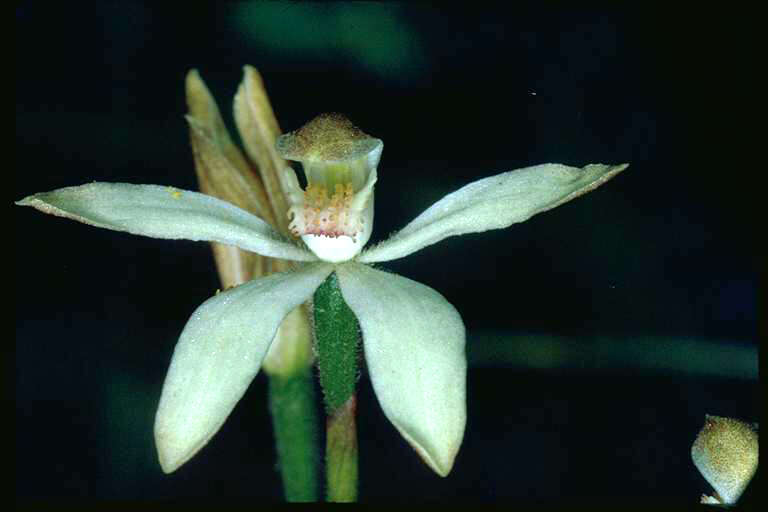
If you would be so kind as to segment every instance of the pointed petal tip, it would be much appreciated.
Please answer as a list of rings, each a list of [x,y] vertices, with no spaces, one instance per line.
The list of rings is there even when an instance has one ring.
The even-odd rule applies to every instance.
[[[163,458],[159,458],[159,462],[162,470],[164,474],[170,474],[174,472],[180,466],[174,466],[170,465],[166,460],[165,462]]]
[[[166,475],[174,472],[191,459],[209,442],[222,425],[223,421],[210,431],[205,432],[201,436],[199,431],[186,431],[182,428],[172,428],[173,415],[167,416],[158,411],[158,415],[155,420],[154,435],[159,464]]]
[[[627,163],[622,163],[618,164],[592,164],[586,167],[598,167],[604,170],[603,173],[612,177],[626,169],[631,164]]]
[[[15,205],[22,206],[33,206],[34,196],[35,195],[31,195],[19,200],[14,202]]]
[[[211,96],[199,72],[196,68],[192,68],[187,73],[185,77],[185,92],[187,96],[187,103],[191,113],[195,109],[196,105],[194,100],[199,97],[202,97],[204,102],[213,101]]]
[[[242,80],[238,89],[238,94],[241,86],[249,86],[245,84],[250,82],[252,85],[254,81],[260,86],[263,87],[263,80],[257,68],[251,65],[245,64],[242,69],[243,75]]]
[[[630,163],[626,162],[628,163],[624,163],[613,165],[611,165],[613,174],[616,174],[623,171],[630,166]]]
[[[190,459],[200,449],[198,448],[191,452],[188,451],[184,452],[175,449],[173,444],[165,441],[166,437],[162,434],[156,432],[155,437],[155,441],[159,463],[163,472],[167,474],[173,473]]]
[[[201,77],[199,72],[197,68],[191,68],[187,73],[185,78],[186,78],[187,83],[194,80],[197,81],[201,80]]]
[[[189,457],[185,458],[178,453],[173,449],[174,443],[169,442],[169,437],[156,423],[154,434],[158,460],[162,470],[165,474],[169,474],[177,470]]]
[[[455,449],[451,448],[441,455],[434,447],[430,448],[417,442],[408,432],[396,425],[397,429],[408,443],[416,452],[425,464],[441,477],[446,478],[453,468],[455,458],[458,451],[458,445]]]
[[[589,164],[581,169],[585,172],[584,177],[592,176],[588,179],[595,179],[592,185],[586,187],[586,191],[593,190],[629,167],[630,163],[623,163],[619,164]]]
[[[161,469],[164,474],[170,474],[176,471],[182,464],[177,460],[175,460],[163,454],[162,452],[158,451],[158,459]]]
[[[245,80],[250,78],[254,78],[259,80],[259,82],[263,80],[261,75],[258,69],[254,66],[249,64],[245,64],[242,68],[243,72],[243,79]]]
[[[18,201],[15,201],[14,204],[20,206],[26,206],[34,208],[45,213],[50,213],[56,215],[54,210],[49,203],[39,197],[41,194],[39,193],[30,195]]]

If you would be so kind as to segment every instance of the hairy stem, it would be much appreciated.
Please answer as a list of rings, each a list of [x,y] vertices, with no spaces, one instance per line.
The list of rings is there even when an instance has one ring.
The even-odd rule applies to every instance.
[[[357,365],[359,338],[359,328],[355,316],[344,301],[335,272],[315,292],[314,303],[315,344],[319,375],[327,414],[326,461],[326,495],[328,501],[341,502],[355,501],[357,497],[358,464],[357,459],[358,454],[355,416],[356,406],[355,388],[357,377]]]

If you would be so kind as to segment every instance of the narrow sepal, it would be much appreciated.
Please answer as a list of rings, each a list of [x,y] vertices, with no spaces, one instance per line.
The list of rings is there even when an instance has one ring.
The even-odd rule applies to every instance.
[[[33,207],[45,213],[67,218],[98,227],[156,238],[219,242],[268,256],[297,261],[312,261],[317,259],[314,255],[286,240],[261,219],[229,203],[200,193],[160,186],[94,182],[86,185],[62,188],[49,192],[35,194],[17,202],[17,205]]]
[[[507,172],[473,182],[439,200],[400,231],[387,240],[361,254],[357,261],[369,263],[387,261],[403,257],[451,236],[504,228],[516,223],[522,222],[534,215],[556,207],[596,188],[626,168],[628,164],[614,165],[592,164],[579,168],[556,164],[544,164]]]

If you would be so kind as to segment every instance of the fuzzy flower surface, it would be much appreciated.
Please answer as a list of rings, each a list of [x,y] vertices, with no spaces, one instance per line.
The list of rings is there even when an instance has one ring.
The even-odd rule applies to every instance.
[[[757,471],[759,454],[758,424],[745,422],[737,419],[710,415],[706,415],[704,424],[691,448],[691,455],[695,466],[715,491],[712,496],[702,494],[700,502],[704,504],[732,506],[736,504]]]
[[[160,463],[165,472],[173,472],[197,453],[221,427],[259,371],[280,324],[288,313],[308,300],[330,274],[336,272],[343,297],[357,318],[362,332],[364,356],[377,399],[390,422],[435,472],[442,476],[449,474],[463,438],[466,420],[466,380],[465,329],[459,313],[441,294],[425,285],[368,265],[404,257],[451,236],[504,228],[555,207],[596,188],[628,166],[593,164],[580,168],[550,163],[506,172],[471,183],[439,200],[388,240],[364,250],[373,226],[373,194],[383,142],[367,135],[339,114],[325,114],[316,118],[300,129],[277,138],[276,145],[279,155],[302,164],[307,183],[303,190],[290,166],[282,169],[279,176],[288,199],[289,229],[296,239],[285,238],[261,218],[232,204],[204,194],[164,186],[97,182],[31,195],[16,204],[103,228],[157,238],[217,242],[269,257],[300,262],[296,270],[257,278],[212,296],[193,312],[178,340],[163,387],[155,423],[155,437]]]

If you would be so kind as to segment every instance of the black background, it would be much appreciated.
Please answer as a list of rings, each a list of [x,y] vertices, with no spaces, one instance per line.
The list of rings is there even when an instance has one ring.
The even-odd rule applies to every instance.
[[[634,365],[628,351],[625,362],[558,363],[557,353],[539,366],[521,352],[509,361],[473,355],[491,335],[507,339],[514,354],[514,339],[557,339],[574,348],[595,339],[612,340],[621,356],[623,344],[641,337],[673,344],[685,339],[693,361],[711,344],[757,355],[757,228],[751,198],[753,160],[748,121],[754,108],[747,96],[756,64],[755,39],[748,14],[551,8],[535,10],[486,5],[460,8],[388,3],[320,4],[273,3],[188,6],[129,3],[22,3],[16,9],[16,154],[14,201],[32,193],[96,180],[196,187],[184,113],[183,79],[188,69],[199,68],[231,127],[231,103],[245,63],[260,69],[282,129],[293,130],[320,112],[339,111],[385,143],[377,187],[375,241],[400,228],[438,198],[477,178],[538,163],[632,162],[629,169],[595,192],[509,229],[450,239],[385,267],[437,289],[461,312],[467,327],[470,362],[467,434],[452,474],[444,480],[431,473],[384,419],[365,375],[360,382],[360,494],[362,501],[689,504],[709,488],[690,462],[689,449],[706,412],[758,421],[757,372],[719,376],[718,361],[704,361],[705,370],[690,370],[685,362],[661,369]],[[104,231],[13,206],[16,260],[16,495],[18,501],[171,500],[200,503],[257,504],[282,498],[266,406],[266,379],[261,375],[212,442],[176,473],[165,477],[156,461],[151,432],[154,413],[173,346],[190,313],[219,286],[207,244],[156,240]]]

